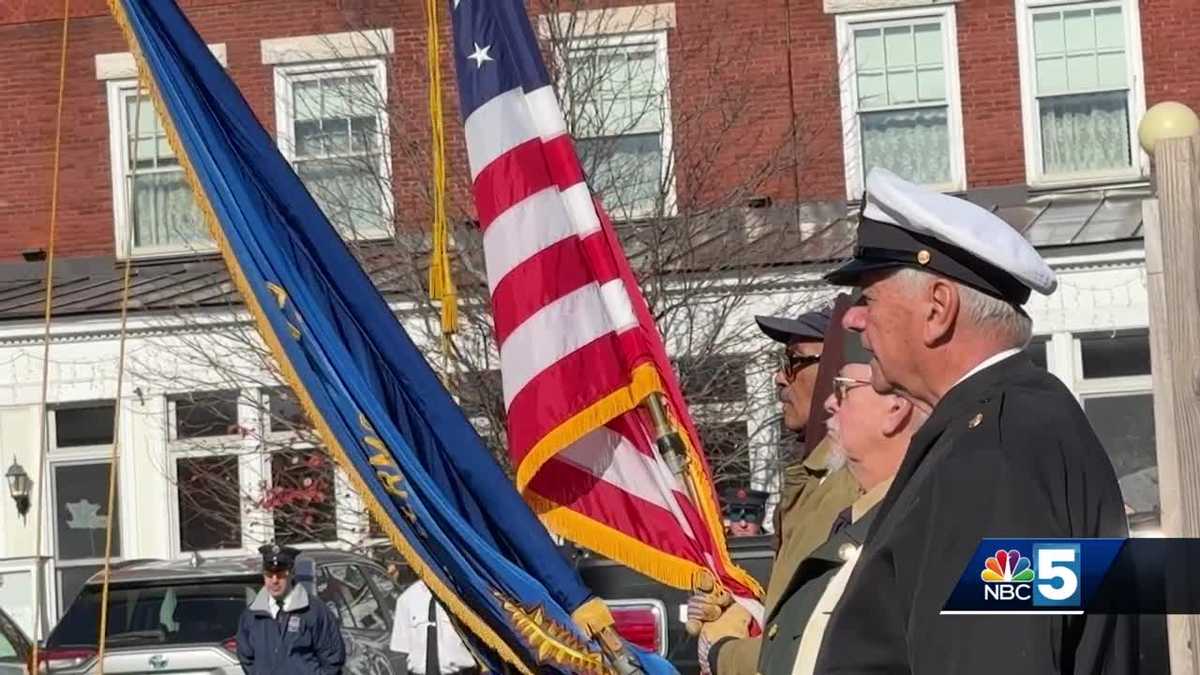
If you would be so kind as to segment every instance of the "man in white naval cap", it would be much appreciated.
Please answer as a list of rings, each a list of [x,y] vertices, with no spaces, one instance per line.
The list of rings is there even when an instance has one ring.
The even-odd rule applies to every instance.
[[[877,168],[870,173],[854,259],[826,277],[833,283],[860,287],[863,299],[846,313],[842,325],[863,335],[863,346],[872,353],[872,386],[879,391],[900,391],[932,408],[931,416],[915,436],[877,514],[841,600],[829,623],[815,673],[974,673],[1136,673],[1137,650],[1134,617],[1100,615],[970,616],[939,614],[982,538],[1127,537],[1127,526],[1114,469],[1076,400],[1060,381],[1034,365],[1022,351],[1031,337],[1031,320],[1022,308],[1033,290],[1048,295],[1056,288],[1056,276],[1027,241],[995,215],[966,201],[916,186]]]

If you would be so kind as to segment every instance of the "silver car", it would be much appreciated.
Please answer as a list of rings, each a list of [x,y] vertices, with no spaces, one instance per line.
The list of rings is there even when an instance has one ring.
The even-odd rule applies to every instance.
[[[195,556],[189,561],[131,561],[113,567],[110,582],[104,672],[110,675],[140,673],[186,673],[190,675],[240,675],[235,638],[241,614],[262,585],[261,559],[257,556],[202,559]],[[400,590],[379,565],[364,557],[336,551],[305,551],[297,560],[296,577],[338,617],[347,652],[346,673],[369,675],[406,675],[405,655],[388,650],[396,596]],[[97,653],[100,613],[101,577],[96,574],[87,583],[47,639],[40,660],[56,675],[87,675],[100,672]]]

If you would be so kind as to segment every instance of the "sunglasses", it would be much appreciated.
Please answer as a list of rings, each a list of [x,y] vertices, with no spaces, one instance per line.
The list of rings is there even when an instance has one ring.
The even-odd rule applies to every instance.
[[[757,522],[760,518],[762,514],[762,510],[758,507],[752,506],[732,506],[725,509],[725,517],[732,522],[746,521],[747,522]]]
[[[800,371],[819,362],[821,357],[821,354],[811,355],[800,354],[789,351],[785,351],[779,355],[779,369],[789,381],[795,378]]]
[[[871,381],[848,377],[838,376],[833,378],[834,388],[834,394],[839,405],[845,400],[849,391],[857,387],[870,385]]]

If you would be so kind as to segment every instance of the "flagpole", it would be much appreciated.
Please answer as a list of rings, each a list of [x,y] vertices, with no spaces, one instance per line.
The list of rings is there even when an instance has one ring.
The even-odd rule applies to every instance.
[[[688,464],[691,460],[688,456],[686,447],[679,432],[670,422],[667,410],[661,393],[655,392],[646,397],[643,403],[650,416],[654,428],[655,442],[660,453],[672,472],[684,487],[693,504],[699,504],[698,490],[688,469]],[[728,591],[719,585],[714,575],[703,569],[694,580],[693,591],[714,596],[714,601],[723,606],[733,599]],[[685,625],[686,633],[693,635],[698,635],[702,624],[697,620],[689,618]]]

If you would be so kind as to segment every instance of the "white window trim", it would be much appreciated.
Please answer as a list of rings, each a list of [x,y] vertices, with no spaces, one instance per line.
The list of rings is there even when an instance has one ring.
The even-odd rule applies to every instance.
[[[295,140],[292,131],[293,112],[292,107],[292,84],[296,79],[352,71],[369,71],[374,78],[382,98],[380,109],[377,114],[380,143],[380,157],[379,176],[388,184],[388,189],[381,189],[382,213],[387,217],[394,213],[394,189],[388,108],[388,92],[387,64],[384,58],[375,57],[329,61],[314,61],[311,57],[305,61],[294,60],[281,63],[274,68],[274,84],[277,146],[290,164],[295,162]],[[393,235],[392,219],[388,217],[388,222],[381,229],[358,233],[357,240],[391,239]]]
[[[676,27],[675,3],[668,3],[637,5],[571,12],[564,12],[539,16],[537,25],[539,38],[546,40],[556,36],[572,39],[637,32],[664,31]]]
[[[644,44],[654,44],[656,65],[661,68],[665,78],[662,95],[664,112],[660,134],[662,154],[660,178],[660,186],[666,181],[661,216],[668,217],[675,215],[677,207],[676,178],[673,149],[671,81],[667,33],[664,29],[656,30],[629,32],[622,34],[572,38],[563,48],[568,49],[606,47],[631,47]],[[633,220],[660,215],[651,211],[630,213],[622,220]],[[564,67],[560,60],[565,56],[560,49],[555,49],[561,73]],[[569,97],[570,93],[564,86],[561,93],[564,98]],[[576,140],[587,140],[581,137]]]
[[[921,6],[926,7],[932,4],[945,3],[956,3],[962,0],[824,0],[824,13],[829,14],[834,14],[865,11],[872,11]]]
[[[266,65],[277,65],[376,57],[381,57],[394,53],[394,33],[391,27],[350,32],[301,36],[262,40],[260,46],[262,63]]]
[[[1150,165],[1149,156],[1139,147],[1137,127],[1146,110],[1139,3],[1132,0],[1106,0],[1102,2],[1088,2],[1084,0],[1014,0],[1017,34],[1024,143],[1027,183],[1032,187],[1047,188],[1142,179],[1149,175]],[[1042,173],[1041,130],[1036,96],[1033,52],[1032,10],[1051,7],[1089,4],[1100,6],[1120,6],[1125,20],[1126,53],[1128,72],[1132,80],[1128,100],[1129,137],[1131,146],[1132,167],[1125,169],[1057,175]]]
[[[131,52],[110,53],[96,54],[95,59],[96,79],[100,81],[118,79],[136,79],[138,75],[137,65]],[[227,67],[227,51],[225,43],[208,44],[209,49],[223,67]]]
[[[171,245],[134,247],[132,232],[132,209],[130,205],[130,184],[124,179],[129,160],[124,110],[125,97],[138,89],[137,79],[111,79],[106,81],[109,130],[110,168],[116,255],[119,260],[130,258],[141,259],[170,256],[200,252],[205,253],[215,251],[217,246],[207,236],[200,241]]]
[[[938,19],[942,22],[943,42],[943,61],[945,70],[951,179],[947,184],[928,186],[939,191],[964,191],[967,183],[959,71],[956,12],[953,4],[848,15],[842,14],[836,17],[843,136],[844,142],[843,154],[844,158],[847,198],[851,200],[859,200],[863,194],[865,179],[862,163],[861,136],[857,100],[856,64],[853,55],[852,31],[864,25],[881,25],[896,21],[910,21],[916,19]]]

